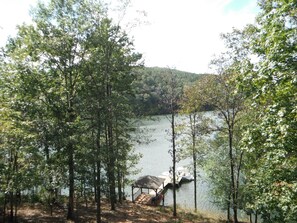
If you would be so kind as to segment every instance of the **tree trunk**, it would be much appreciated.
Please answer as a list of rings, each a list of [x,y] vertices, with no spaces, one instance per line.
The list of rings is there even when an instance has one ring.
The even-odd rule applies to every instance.
[[[96,204],[97,201],[97,164],[96,166],[97,161],[96,161],[93,166],[93,175],[94,189],[94,198]]]
[[[88,208],[88,195],[86,185],[86,181],[84,180],[83,184],[84,198],[86,207]]]
[[[233,151],[233,129],[230,125],[229,127],[229,135],[228,133],[229,139],[229,154],[230,164],[231,182],[231,187],[232,205],[233,213],[234,223],[238,223],[238,216],[237,212],[238,208],[236,194],[237,189],[236,186],[234,168]]]
[[[122,156],[124,155],[120,154],[119,150],[121,149],[121,146],[119,142],[119,139],[117,131],[115,132],[116,146],[116,155],[117,159],[116,160],[116,164],[117,168],[116,169],[117,175],[118,199],[119,203],[122,204],[123,197],[122,194],[122,174],[123,168],[121,168],[121,160],[125,158]],[[117,119],[115,119],[116,123],[115,122],[116,129],[118,125]]]
[[[14,199],[13,192],[8,193],[10,194],[10,213],[9,222],[11,222],[12,223],[14,218],[12,217],[14,217],[13,214],[14,213],[13,208]]]
[[[118,195],[119,203],[121,204],[123,199],[122,192],[122,180],[120,167],[118,164],[117,173],[118,191]]]
[[[108,149],[108,156],[107,173],[109,184],[109,192],[110,198],[111,210],[115,210],[116,199],[115,182],[115,169],[114,167],[115,163],[114,156],[113,145],[112,140],[113,142],[113,136],[112,127],[110,121],[109,122],[107,127],[106,138],[106,142]]]
[[[192,141],[193,151],[192,155],[193,159],[194,175],[194,200],[195,212],[197,212],[197,165],[196,148],[196,133],[195,129],[196,123],[196,118],[194,113],[193,118],[191,114],[190,116],[190,120],[192,135]]]
[[[14,221],[15,223],[19,221],[17,219],[18,217],[18,202],[21,200],[19,200],[21,196],[20,192],[16,192],[15,196],[15,200],[14,205],[15,205],[14,210]]]
[[[97,223],[101,223],[101,190],[100,186],[101,174],[101,167],[100,169],[101,163],[99,159],[97,162],[97,177],[96,181],[97,195],[96,199],[97,201],[96,210],[97,212],[96,217]]]
[[[194,198],[195,212],[197,212],[197,177],[196,162],[196,154],[193,158],[194,164],[193,163],[194,167]]]
[[[73,146],[71,142],[68,146],[68,159],[69,177],[69,199],[68,208],[67,219],[70,220],[74,220],[74,161]]]
[[[122,176],[122,199],[125,200],[126,200],[125,189],[125,177],[123,173]]]
[[[7,197],[6,193],[3,193],[4,197],[3,212],[3,222],[7,221],[6,220],[6,211]]]
[[[112,164],[111,160],[110,163],[108,165],[108,171],[109,187],[109,192],[110,200],[111,210],[115,210],[116,199],[115,184],[114,170],[112,169],[114,169],[112,165]]]
[[[172,150],[173,162],[173,216],[175,217],[177,216],[176,205],[176,156],[175,139],[175,114],[173,110],[172,113],[171,119],[172,137],[172,144],[173,152]]]
[[[95,187],[97,192],[95,196],[96,196],[95,201],[96,199],[96,213],[97,211],[96,217],[96,221],[97,223],[101,223],[101,188],[100,184],[101,178],[101,153],[100,136],[101,130],[99,126],[96,138],[96,155],[97,153],[96,160],[96,169],[97,175],[95,183]],[[98,118],[99,120],[99,116],[98,114]]]
[[[69,199],[68,208],[67,219],[70,220],[74,220],[75,216],[74,215],[74,194],[75,190],[74,185],[74,145],[71,138],[75,135],[73,129],[69,129],[70,131],[68,135],[68,140],[69,140],[67,145],[68,159],[69,182]],[[68,109],[66,115],[67,115],[66,122],[70,123],[74,123],[76,118],[75,109],[74,111],[73,94],[73,87],[72,74],[70,71],[69,78],[68,80],[67,75],[65,75],[65,82],[66,88],[70,91],[68,92],[67,90],[67,105]]]
[[[106,85],[106,95],[108,99],[108,109],[107,126],[106,143],[108,150],[108,158],[107,171],[109,183],[109,188],[110,198],[111,210],[115,210],[116,198],[116,194],[115,173],[115,154],[113,146],[114,141],[113,128],[113,115],[112,100],[111,95],[112,97],[112,87],[110,83],[109,82],[109,78],[108,81]]]
[[[230,223],[231,222],[231,218],[230,209],[231,208],[230,205],[231,196],[229,193],[229,198],[227,202],[227,221]]]

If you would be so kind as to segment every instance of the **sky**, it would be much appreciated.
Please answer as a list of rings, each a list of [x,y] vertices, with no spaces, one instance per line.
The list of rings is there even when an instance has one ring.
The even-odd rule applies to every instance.
[[[126,11],[114,12],[117,16],[116,20],[120,17],[120,25],[127,28],[129,35],[133,38],[136,51],[143,54],[143,58],[146,66],[154,67],[153,66],[174,68],[179,70],[197,73],[207,73],[212,72],[209,67],[209,64],[214,55],[217,55],[224,50],[224,46],[223,42],[220,38],[220,34],[232,31],[232,27],[239,28],[243,28],[246,24],[253,23],[257,12],[257,0],[131,0],[131,5]],[[8,36],[14,36],[16,33],[16,25],[30,22],[29,9],[37,4],[37,0],[0,0],[0,46],[4,46]],[[119,0],[112,0],[111,1],[116,2]]]

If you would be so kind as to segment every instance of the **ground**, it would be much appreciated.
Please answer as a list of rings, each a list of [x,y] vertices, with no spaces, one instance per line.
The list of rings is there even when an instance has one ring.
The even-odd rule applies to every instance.
[[[178,217],[173,219],[171,207],[159,207],[136,204],[129,201],[126,201],[122,204],[117,205],[116,211],[111,211],[108,204],[104,200],[102,210],[102,222],[114,223],[127,222],[137,222],[141,223],[158,222],[162,222],[167,223],[171,222],[200,223],[219,223],[224,221],[216,219],[201,214],[183,210],[178,210]],[[66,217],[67,211],[62,208],[55,207],[53,211],[52,217],[49,209],[39,204],[34,205],[22,205],[18,211],[18,223],[36,223],[40,222],[45,223],[49,222],[64,223],[69,223],[72,221],[66,221]],[[76,207],[76,223],[91,223],[96,222],[96,213],[94,205],[88,205],[88,208],[84,205],[80,205]],[[1,216],[0,223],[2,218]]]

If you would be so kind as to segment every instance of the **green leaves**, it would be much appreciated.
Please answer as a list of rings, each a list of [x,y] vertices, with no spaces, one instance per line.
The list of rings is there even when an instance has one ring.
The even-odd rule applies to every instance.
[[[129,119],[132,115],[128,99],[133,96],[132,83],[135,78],[131,69],[138,66],[141,55],[134,51],[133,44],[126,33],[106,16],[106,8],[97,2],[72,0],[66,1],[52,0],[46,3],[39,3],[37,8],[32,12],[34,25],[19,25],[17,37],[10,40],[1,57],[1,93],[2,97],[0,103],[4,108],[0,110],[1,134],[0,142],[1,150],[1,165],[7,172],[1,172],[1,176],[8,177],[5,182],[9,182],[9,190],[18,189],[25,189],[29,184],[46,188],[50,198],[54,189],[65,185],[69,185],[69,218],[73,217],[73,198],[77,179],[82,179],[93,187],[95,178],[101,174],[101,168],[108,166],[107,171],[113,178],[113,189],[115,192],[115,175],[117,170],[121,177],[119,181],[123,180],[130,170],[129,164],[135,163],[138,157],[134,155],[130,134]],[[17,188],[17,179],[27,183]],[[32,162],[35,168],[26,163],[26,159]],[[2,187],[8,188],[8,183]],[[74,177],[77,173],[79,178]],[[9,174],[14,177],[9,178]]]
[[[246,127],[247,129],[244,135],[244,146],[247,152],[248,159],[247,165],[251,167],[246,172],[250,192],[254,197],[254,204],[261,212],[265,222],[292,222],[296,221],[296,197],[297,191],[293,189],[296,184],[296,159],[297,155],[295,146],[297,142],[296,133],[297,119],[296,108],[297,102],[296,67],[297,63],[296,56],[297,22],[296,17],[293,13],[297,7],[296,1],[269,0],[260,2],[261,11],[257,19],[256,29],[249,30],[251,39],[249,47],[250,51],[256,55],[259,59],[254,65],[255,69],[247,71],[247,77],[242,77],[241,88],[247,97],[247,103],[251,105],[253,115]],[[268,213],[274,213],[270,217]]]

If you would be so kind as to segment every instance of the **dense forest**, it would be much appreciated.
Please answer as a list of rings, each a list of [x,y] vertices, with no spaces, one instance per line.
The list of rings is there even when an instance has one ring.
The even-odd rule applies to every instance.
[[[157,114],[169,114],[171,125],[172,158],[174,175],[176,160],[190,157],[193,161],[194,191],[196,187],[198,169],[203,169],[215,203],[226,212],[226,221],[239,223],[239,211],[246,213],[250,216],[250,222],[256,222],[260,219],[266,223],[297,223],[297,98],[297,4],[295,0],[270,0],[258,2],[260,9],[255,23],[222,35],[227,50],[211,61],[215,74],[192,74],[169,68],[146,68],[141,60],[142,55],[135,51],[132,40],[126,32],[108,16],[106,5],[90,0],[52,0],[47,3],[39,3],[32,13],[33,23],[20,25],[16,36],[8,39],[6,46],[1,49],[0,56],[0,201],[3,222],[17,222],[18,207],[23,203],[40,203],[52,210],[57,205],[66,207],[68,220],[76,220],[76,204],[83,203],[96,206],[96,222],[101,222],[102,198],[107,199],[112,212],[125,200],[124,188],[130,183],[129,175],[136,173],[134,168],[140,157],[135,151],[134,145],[139,138],[134,122],[139,116]],[[176,126],[174,121],[177,114],[182,114],[189,119],[182,125]],[[62,193],[62,188],[67,188],[67,193]],[[211,110],[212,117],[204,110]],[[174,207],[174,216],[178,214]]]
[[[133,98],[131,103],[134,108],[135,115],[152,115],[169,114],[168,106],[164,102],[163,95],[167,88],[168,88],[166,80],[168,79],[168,73],[177,77],[178,83],[179,94],[182,94],[184,87],[192,85],[196,81],[200,79],[205,74],[197,74],[186,72],[180,71],[175,69],[154,67],[143,67],[135,70],[136,75],[136,79],[133,84],[134,89],[137,96]]]

